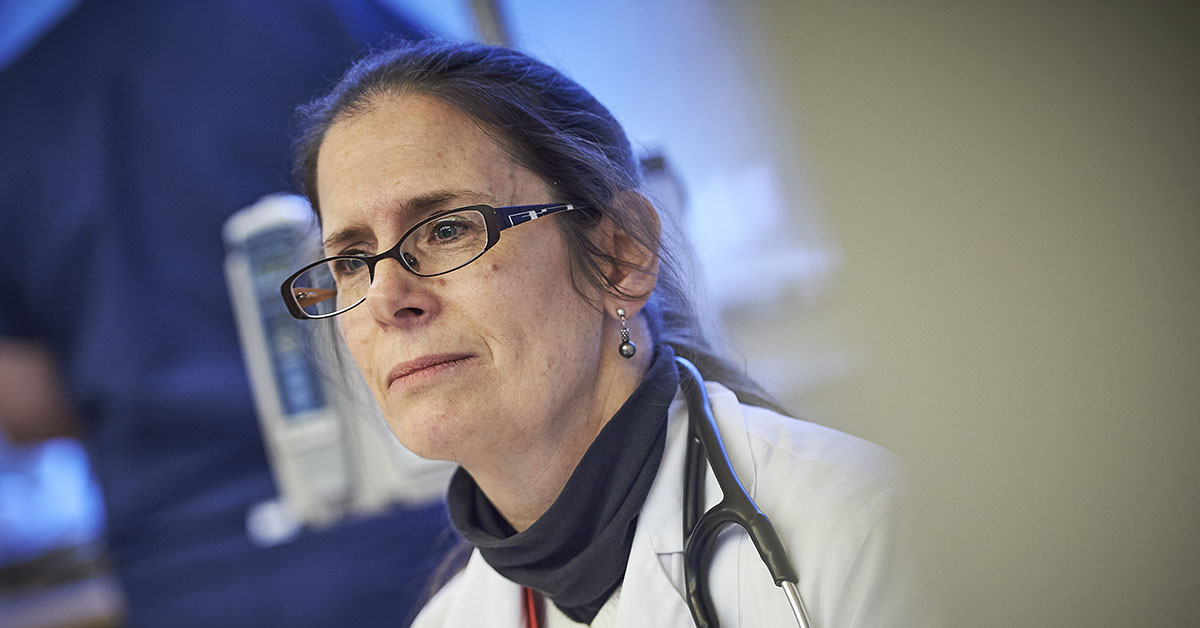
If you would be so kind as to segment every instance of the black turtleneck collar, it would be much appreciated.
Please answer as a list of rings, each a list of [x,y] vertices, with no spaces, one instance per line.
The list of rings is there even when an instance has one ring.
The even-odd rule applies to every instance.
[[[462,536],[479,550],[491,567],[511,581],[544,593],[572,620],[589,624],[623,578],[638,516],[658,469],[665,445],[667,410],[680,384],[672,349],[661,343],[644,380],[596,437],[551,507],[526,530],[517,534],[486,497],[469,474],[460,467],[452,478],[448,495],[449,518]]]

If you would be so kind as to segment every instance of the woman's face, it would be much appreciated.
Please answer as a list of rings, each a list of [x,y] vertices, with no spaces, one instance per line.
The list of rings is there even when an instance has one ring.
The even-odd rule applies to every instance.
[[[603,314],[575,291],[570,280],[568,252],[554,223],[558,216],[535,220],[503,232],[498,244],[470,265],[446,275],[422,279],[410,273],[393,259],[378,263],[365,303],[337,318],[344,337],[395,435],[408,447],[424,457],[453,460],[467,466],[473,460],[519,453],[535,439],[569,433],[573,421],[586,420],[604,404],[596,375],[600,369]],[[317,181],[327,255],[352,250],[374,254],[393,246],[411,225],[435,212],[478,203],[500,206],[557,201],[549,185],[531,172],[513,163],[503,149],[470,117],[430,96],[408,95],[383,99],[366,111],[332,126],[319,151]]]

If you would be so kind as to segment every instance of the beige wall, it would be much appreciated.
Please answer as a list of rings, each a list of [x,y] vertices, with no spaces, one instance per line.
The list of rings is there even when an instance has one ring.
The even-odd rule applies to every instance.
[[[786,304],[765,328],[763,312],[730,316],[731,333],[751,359],[770,342],[792,351],[847,355],[845,373],[790,396],[791,405],[828,423],[903,452],[912,466],[921,545],[934,587],[942,590],[947,626],[1196,626],[1200,615],[1200,385],[1200,24],[1196,11],[1134,3],[886,2],[760,2],[728,11],[748,50],[764,61],[754,72],[779,111],[782,136],[776,156],[826,217],[844,258],[827,295]]]

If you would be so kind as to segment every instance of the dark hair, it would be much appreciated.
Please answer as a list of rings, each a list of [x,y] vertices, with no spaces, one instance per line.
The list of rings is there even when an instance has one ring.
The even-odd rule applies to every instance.
[[[355,63],[328,93],[299,108],[294,170],[297,182],[319,216],[317,159],[325,134],[336,123],[366,111],[384,99],[405,94],[421,94],[435,97],[476,119],[519,164],[538,175],[558,192],[561,201],[584,202],[647,250],[658,252],[659,276],[646,308],[656,340],[670,345],[676,353],[694,362],[706,378],[724,383],[746,403],[779,408],[742,370],[721,357],[707,338],[685,281],[685,262],[691,251],[681,237],[661,237],[659,222],[634,204],[619,202],[619,194],[639,189],[640,171],[625,131],[608,110],[581,86],[557,70],[518,51],[479,44],[422,39],[372,53]],[[588,234],[598,215],[572,212],[559,225],[572,259],[571,276],[578,292],[580,278],[603,292],[628,297],[610,279],[604,269],[629,265],[596,246]]]

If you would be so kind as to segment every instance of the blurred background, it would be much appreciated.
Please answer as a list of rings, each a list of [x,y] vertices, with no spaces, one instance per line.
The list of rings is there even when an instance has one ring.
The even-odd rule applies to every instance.
[[[1200,589],[1200,454],[1200,56],[1200,12],[1193,3],[853,2],[671,0],[606,2],[509,0],[393,1],[381,3],[420,29],[441,35],[509,43],[567,71],[613,110],[651,166],[652,193],[679,213],[697,248],[710,304],[748,368],[798,414],[899,451],[911,467],[913,534],[947,626],[1200,626],[1193,593]],[[95,488],[70,441],[0,448],[0,560],[13,565],[102,536]],[[77,3],[0,0],[0,51],[10,64],[74,9]]]

